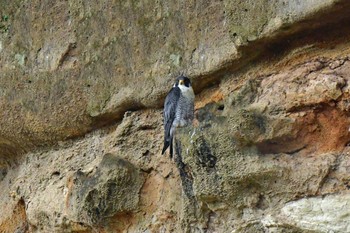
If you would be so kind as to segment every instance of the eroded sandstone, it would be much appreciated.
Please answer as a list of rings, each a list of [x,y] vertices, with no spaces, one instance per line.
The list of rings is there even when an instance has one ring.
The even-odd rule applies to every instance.
[[[350,159],[349,154],[349,104],[350,50],[348,24],[349,2],[330,1],[256,1],[243,3],[239,1],[169,3],[155,2],[148,3],[107,1],[103,3],[81,2],[50,2],[6,1],[1,4],[0,47],[1,56],[0,103],[1,109],[0,130],[0,232],[278,232],[347,232]],[[193,127],[179,130],[174,160],[160,154],[163,137],[161,103],[174,75],[184,71],[192,78],[196,93],[196,119]],[[24,39],[19,32],[28,35]]]

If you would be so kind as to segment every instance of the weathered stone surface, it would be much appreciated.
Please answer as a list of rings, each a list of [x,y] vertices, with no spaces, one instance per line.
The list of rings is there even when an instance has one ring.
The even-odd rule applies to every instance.
[[[2,220],[0,224],[0,228],[2,232],[27,232],[29,227],[28,224],[26,217],[25,202],[24,204],[23,200],[19,200],[18,203],[15,204],[11,210],[11,215],[7,218],[2,218]]]
[[[322,51],[322,58],[318,57],[320,51],[308,52],[307,56],[295,61],[287,57],[275,63],[265,64],[255,70],[242,74],[239,86],[230,84],[235,78],[228,79],[220,85],[224,101],[208,104],[197,111],[198,127],[181,131],[182,158],[185,165],[184,171],[191,177],[191,188],[196,204],[194,210],[186,212],[190,219],[198,222],[197,228],[214,232],[347,232],[346,219],[335,214],[331,214],[331,209],[326,210],[325,215],[316,209],[305,216],[294,206],[306,209],[309,202],[318,203],[321,197],[303,199],[309,196],[327,195],[336,192],[346,192],[348,188],[348,177],[349,161],[348,144],[350,137],[348,129],[350,124],[347,107],[349,78],[341,70],[348,70],[348,48],[342,47],[342,51],[330,53],[326,50]],[[342,204],[341,197],[334,198],[331,194],[324,202],[330,201],[339,202],[341,215],[347,217],[349,211]],[[332,223],[323,218],[337,219]],[[320,219],[312,223],[312,217]],[[279,218],[282,212],[286,218]],[[276,66],[277,70],[269,70]]]
[[[71,182],[71,186],[66,201],[67,207],[72,213],[77,222],[91,222],[91,224],[101,224],[118,213],[127,213],[137,210],[139,199],[139,192],[143,183],[143,180],[139,170],[130,163],[111,154],[106,154],[103,157],[99,165],[91,171],[83,172],[79,170],[74,174],[68,182]]]
[[[0,114],[0,232],[244,232],[248,233],[267,232],[346,232],[349,212],[347,207],[350,182],[349,82],[350,62],[349,1],[320,1],[239,1],[168,3],[159,2],[107,1],[97,3],[76,1],[54,2],[4,1],[0,3],[0,106],[3,110]],[[175,160],[160,154],[163,136],[161,105],[172,76],[183,71],[191,76],[196,92],[196,118],[193,127],[178,130]]]
[[[134,233],[145,229],[152,229],[157,232],[160,228],[175,229],[180,229],[179,223],[173,221],[181,210],[180,200],[181,190],[175,168],[167,156],[161,156],[159,152],[159,142],[162,137],[161,112],[147,110],[133,113],[126,113],[120,125],[91,133],[80,139],[63,142],[53,150],[42,150],[35,153],[28,153],[21,161],[19,166],[12,166],[0,184],[6,191],[0,193],[0,205],[4,209],[0,213],[0,219],[4,224],[0,226],[0,231],[10,232],[18,226],[22,226],[23,222],[18,221],[14,228],[10,228],[7,219],[13,219],[12,211],[21,199],[25,206],[25,223],[30,232],[88,232],[99,231],[106,232],[123,231],[127,228]]]
[[[277,218],[283,219],[284,223],[287,224],[294,225],[304,230],[312,230],[318,232],[350,232],[349,220],[349,207],[350,201],[348,193],[343,195],[330,195],[323,197],[305,198],[294,202],[288,203],[281,209],[281,215]]]
[[[235,66],[240,67],[264,51],[264,43],[258,41],[281,34],[290,36],[303,28],[314,28],[320,25],[319,20],[312,20],[311,15],[330,14],[326,23],[342,19],[346,12],[334,17],[333,11],[346,11],[348,5],[347,1],[332,0],[322,1],[272,1],[261,0],[252,2],[230,1],[188,1],[182,4],[177,3],[120,1],[89,2],[63,1],[65,2],[35,1],[28,2],[20,1],[2,1],[0,7],[1,27],[0,40],[1,49],[0,68],[0,108],[5,109],[0,116],[0,146],[5,150],[4,154],[23,153],[36,146],[55,143],[59,140],[83,135],[95,128],[121,119],[125,111],[160,106],[167,90],[171,79],[180,72],[184,72],[192,77],[198,92],[222,76],[210,74],[220,73]],[[255,51],[244,48],[256,40]]]

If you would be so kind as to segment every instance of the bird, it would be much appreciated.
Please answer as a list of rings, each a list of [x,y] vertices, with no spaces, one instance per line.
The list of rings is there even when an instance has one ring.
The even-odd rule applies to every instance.
[[[164,145],[162,151],[162,155],[164,154],[168,147],[170,147],[170,158],[174,157],[173,156],[173,140],[175,133],[176,127],[183,127],[187,126],[191,124],[194,118],[194,103],[195,95],[189,78],[182,75],[180,75],[176,80],[174,85],[165,98],[163,115],[164,121]]]

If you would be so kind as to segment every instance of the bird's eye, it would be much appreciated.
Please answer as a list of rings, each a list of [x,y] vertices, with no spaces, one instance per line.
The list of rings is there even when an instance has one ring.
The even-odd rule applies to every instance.
[[[184,85],[184,80],[179,80],[179,84],[182,85]]]

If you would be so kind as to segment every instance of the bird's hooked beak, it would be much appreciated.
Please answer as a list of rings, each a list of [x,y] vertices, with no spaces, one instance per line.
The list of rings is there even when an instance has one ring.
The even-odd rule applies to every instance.
[[[184,85],[184,80],[179,80],[179,85]]]

